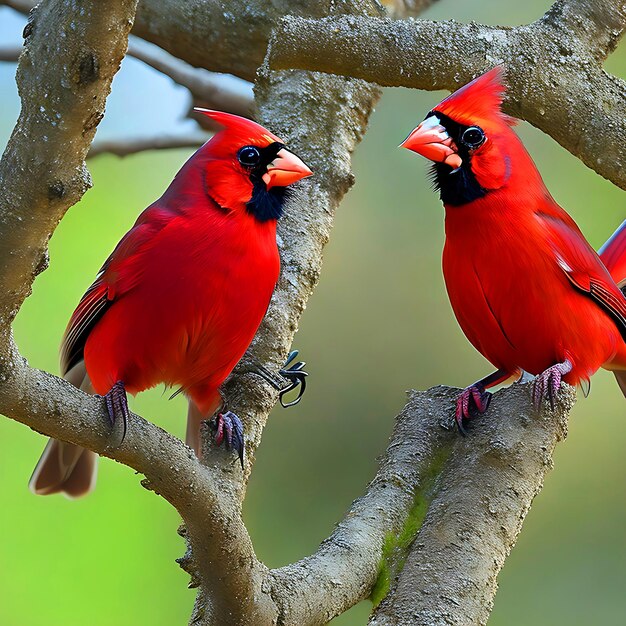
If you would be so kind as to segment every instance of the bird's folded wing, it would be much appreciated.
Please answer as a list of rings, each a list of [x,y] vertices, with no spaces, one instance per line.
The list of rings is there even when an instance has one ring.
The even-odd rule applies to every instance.
[[[83,359],[84,346],[91,331],[113,302],[140,280],[137,270],[139,264],[132,262],[145,248],[156,234],[176,216],[173,212],[154,204],[142,213],[133,227],[122,239],[102,267],[96,279],[84,295],[72,315],[62,341],[60,353],[61,369],[63,375]]]
[[[622,335],[626,341],[626,298],[615,283],[609,272],[593,249],[582,234],[571,218],[566,220],[554,215],[542,214],[538,215],[546,231],[548,240],[555,256],[556,261],[573,286],[590,297],[614,319]]]

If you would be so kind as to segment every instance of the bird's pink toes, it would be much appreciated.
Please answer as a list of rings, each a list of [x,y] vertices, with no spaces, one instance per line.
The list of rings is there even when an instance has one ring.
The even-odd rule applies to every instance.
[[[466,436],[466,432],[463,421],[470,419],[474,412],[481,414],[486,411],[490,403],[491,395],[482,385],[476,383],[463,390],[457,399],[455,417],[456,423],[460,433]]]
[[[554,410],[556,398],[560,389],[563,377],[571,371],[573,366],[567,358],[564,362],[553,365],[537,376],[533,382],[531,393],[533,404],[536,410],[540,410],[542,402],[546,398],[549,402],[552,410]]]
[[[234,449],[237,453],[243,469],[244,447],[244,440],[243,425],[239,417],[234,413],[230,411],[225,411],[224,413],[220,413],[211,420],[210,424],[214,431],[214,438],[215,442],[218,446],[224,444],[227,449]]]

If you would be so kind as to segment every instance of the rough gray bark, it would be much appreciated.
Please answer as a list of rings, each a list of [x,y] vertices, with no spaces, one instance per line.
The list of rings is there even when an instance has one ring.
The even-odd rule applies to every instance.
[[[414,624],[485,625],[490,615],[497,586],[497,576],[518,536],[533,499],[541,489],[545,475],[552,467],[552,455],[556,444],[566,437],[568,413],[575,400],[575,390],[570,387],[562,391],[559,405],[554,412],[546,410],[538,416],[529,408],[525,386],[515,385],[495,395],[493,406],[467,438],[455,438],[449,455],[432,491],[424,496],[429,501],[426,515],[389,594],[375,610],[369,626],[392,626]],[[454,392],[442,388],[439,393],[420,394],[421,402],[433,416],[444,414],[454,400]]]
[[[328,17],[317,20],[294,17],[283,18],[273,37],[269,54],[270,66],[276,69],[296,68],[341,74],[364,79],[380,85],[453,90],[497,64],[505,64],[508,93],[504,108],[512,115],[526,120],[552,137],[589,167],[621,188],[626,190],[626,165],[623,147],[626,143],[626,82],[605,72],[600,64],[616,46],[626,27],[626,2],[622,0],[559,0],[538,20],[526,26],[503,28],[454,21],[398,20],[374,18]]]
[[[401,623],[406,614],[421,614],[432,623],[483,623],[495,589],[495,579],[548,466],[552,447],[563,434],[573,391],[565,391],[557,411],[531,416],[526,385],[498,393],[485,417],[477,421],[469,438],[459,439],[451,423],[456,390],[440,388],[413,394],[399,418],[375,479],[315,554],[285,567],[270,571],[258,560],[241,517],[241,504],[267,417],[276,400],[276,392],[249,370],[253,358],[277,369],[289,349],[299,318],[320,274],[323,248],[330,235],[334,212],[352,182],[349,156],[362,137],[380,91],[364,81],[303,71],[261,69],[255,90],[260,119],[309,161],[318,176],[301,184],[279,227],[282,275],[267,316],[249,352],[225,386],[228,405],[245,420],[247,455],[243,477],[236,460],[205,437],[205,447],[211,447],[203,466],[182,442],[134,414],[124,443],[110,430],[101,400],[86,396],[61,379],[28,367],[11,340],[10,324],[38,272],[45,267],[47,240],[66,210],[89,186],[84,160],[114,72],[121,59],[135,3],[127,0],[95,5],[79,19],[79,33],[65,49],[49,50],[48,33],[56,32],[75,17],[74,2],[49,0],[36,11],[18,75],[24,110],[0,164],[0,357],[0,411],[48,435],[76,443],[132,467],[146,476],[145,484],[168,500],[181,513],[190,550],[180,562],[200,590],[192,618],[193,624],[294,625],[323,624],[373,592],[384,599],[372,619],[375,624]],[[330,17],[327,23],[368,27],[381,24],[379,7],[372,2],[231,2],[226,14],[217,0],[143,0],[134,31],[191,64],[252,78],[265,53],[272,26],[286,12],[317,17],[350,12],[350,18]],[[573,20],[584,14],[589,51],[599,40],[594,59],[614,45],[622,30],[621,13],[597,13],[592,4],[580,1],[578,14],[571,3],[558,2],[543,21]],[[431,590],[444,577],[457,590],[455,598]],[[620,130],[614,128],[600,154],[620,148]],[[53,107],[39,111],[42,79]],[[459,78],[450,78],[451,61],[446,80],[462,81],[476,66],[459,66]],[[303,24],[304,31],[321,23],[289,20],[280,29]],[[445,522],[446,533],[459,541],[442,542],[437,529]],[[12,0],[3,3],[26,11],[32,2]],[[426,88],[442,87],[433,75],[422,79]],[[521,89],[521,109],[535,96]],[[495,55],[499,35],[482,52]],[[466,600],[462,619],[455,604],[460,596]],[[332,51],[341,62],[346,43]],[[456,562],[455,574],[441,568]],[[461,478],[472,474],[471,490]],[[415,585],[431,593],[415,594]]]

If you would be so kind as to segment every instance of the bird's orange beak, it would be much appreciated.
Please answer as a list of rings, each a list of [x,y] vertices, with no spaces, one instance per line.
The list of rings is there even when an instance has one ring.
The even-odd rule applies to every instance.
[[[462,164],[462,159],[458,154],[456,146],[444,127],[440,123],[436,115],[432,115],[415,128],[399,146],[415,152],[435,162],[440,162],[448,164],[454,170],[458,169]]]
[[[268,189],[275,187],[285,187],[301,179],[312,175],[313,173],[309,167],[298,157],[283,147],[277,154],[276,158],[268,165],[267,171],[262,177]]]

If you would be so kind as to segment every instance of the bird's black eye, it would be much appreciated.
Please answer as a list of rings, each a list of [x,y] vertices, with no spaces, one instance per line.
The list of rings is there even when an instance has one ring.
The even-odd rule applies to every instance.
[[[486,138],[484,132],[480,127],[476,126],[471,126],[464,131],[461,138],[462,142],[471,149],[475,149],[481,146],[484,142]]]
[[[241,165],[245,167],[255,167],[260,161],[260,157],[261,157],[259,149],[254,146],[245,146],[239,150],[238,155],[238,159]]]

